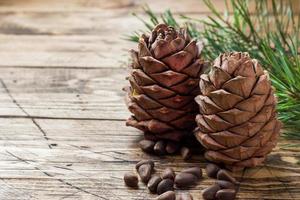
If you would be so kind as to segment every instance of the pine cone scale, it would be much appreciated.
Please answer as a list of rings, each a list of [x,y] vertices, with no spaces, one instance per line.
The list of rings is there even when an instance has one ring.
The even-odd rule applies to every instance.
[[[272,113],[274,114],[274,110],[272,111],[268,111],[267,109],[263,109],[261,110],[265,112],[258,112],[258,114],[251,119],[252,118],[245,120],[250,122],[251,124],[252,119],[257,119],[253,122],[256,123],[257,123],[261,125],[263,124],[266,125],[273,120],[275,123],[276,121],[275,117],[273,114],[273,118],[271,118]],[[219,131],[223,132],[227,130],[228,130],[228,132],[233,134],[236,135],[242,132],[243,131],[235,131],[238,133],[230,132],[231,128],[233,130],[240,126],[244,126],[246,124],[242,122],[243,123],[234,123],[237,125],[230,128],[222,130]],[[220,126],[220,121],[209,122],[205,121],[207,125],[212,124],[214,125],[217,124],[216,126]],[[238,114],[234,113],[235,114],[230,113],[232,114],[228,116],[236,117],[240,117],[240,116],[239,112]],[[267,105],[263,108],[273,109],[273,106],[275,105]],[[224,123],[226,123],[227,126],[229,122],[228,122],[221,117],[217,119],[222,119]],[[216,130],[214,126],[210,126],[210,130]],[[217,133],[212,133],[210,136],[215,139],[214,135]],[[254,133],[253,132],[251,137],[257,133],[258,131]],[[225,142],[227,141],[221,140],[219,141],[221,142]],[[207,116],[207,115],[203,117],[207,117],[207,118],[204,119],[209,119]],[[263,130],[263,128],[259,129],[258,127],[258,130]],[[258,121],[257,118],[258,118],[262,119]],[[271,127],[274,127],[274,125],[271,125]],[[242,130],[245,130],[245,128],[242,128]],[[232,140],[231,142],[237,142]],[[261,116],[266,116],[264,117],[259,117]],[[213,115],[212,115],[210,116],[215,116]],[[210,119],[215,119],[213,118],[212,118]],[[256,141],[261,141],[259,140],[258,140]],[[242,142],[239,143],[242,144]]]

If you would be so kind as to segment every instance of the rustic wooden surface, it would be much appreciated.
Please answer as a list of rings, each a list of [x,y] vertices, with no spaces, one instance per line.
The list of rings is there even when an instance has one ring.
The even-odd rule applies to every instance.
[[[133,11],[141,13],[141,5],[147,3],[159,13],[169,7],[178,14],[182,13],[202,18],[209,13],[200,0],[172,1],[146,0],[142,1],[134,0],[50,0],[1,0],[0,5],[0,137],[0,200],[21,200],[36,199],[40,200],[77,199],[87,200],[98,199],[110,200],[151,199],[155,196],[148,193],[144,185],[140,184],[139,190],[128,189],[124,185],[122,179],[124,172],[133,170],[135,162],[151,156],[141,153],[136,144],[141,137],[141,132],[125,126],[125,119],[130,115],[124,106],[122,88],[125,84],[127,55],[126,50],[135,47],[135,44],[121,40],[122,36],[134,29],[142,28],[142,24],[129,14]],[[275,199],[279,200],[300,199],[300,148],[286,146],[297,144],[294,142],[281,140],[279,146],[273,151],[264,165],[238,174],[242,182],[238,195],[239,199]],[[191,161],[185,162],[178,156],[168,156],[164,158],[152,157],[156,161],[158,173],[167,166],[172,166],[177,171],[190,166],[205,166],[204,159],[200,156],[194,156]],[[200,190],[214,182],[205,176],[198,186],[191,189],[194,199],[202,199]],[[222,11],[222,1],[215,0]]]

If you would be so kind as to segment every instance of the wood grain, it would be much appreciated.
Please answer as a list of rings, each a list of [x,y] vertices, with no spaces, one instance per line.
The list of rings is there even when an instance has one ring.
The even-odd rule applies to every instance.
[[[47,35],[53,36],[62,35],[78,35],[83,36],[87,35],[100,36],[110,38],[116,37],[118,39],[136,30],[145,29],[145,27],[141,21],[131,14],[131,12],[119,10],[113,12],[107,11],[101,12],[50,12],[46,13],[40,12],[19,12],[0,13],[0,33],[4,35]],[[196,14],[187,14],[187,16],[199,19],[204,19],[207,15],[195,13]],[[174,15],[181,23],[183,20],[181,14],[176,14]],[[138,15],[148,21],[150,20],[148,18],[142,13]]]
[[[111,3],[97,3],[93,1],[87,1],[79,0],[62,2],[55,0],[49,5],[40,0],[31,0],[26,5],[18,0],[14,0],[9,2],[3,1],[0,7],[0,54],[1,60],[0,67],[47,67],[108,68],[124,66],[128,58],[127,51],[132,48],[136,48],[136,44],[123,40],[127,35],[131,34],[134,30],[144,29],[144,25],[135,17],[130,14],[141,8],[141,2],[112,1]],[[174,3],[167,2],[161,3],[153,2],[154,10],[165,9],[168,4],[170,8],[179,9],[175,17],[183,21],[179,16],[183,13],[190,17],[198,19],[203,19],[207,16],[207,11],[191,12],[186,12],[180,9],[197,8],[198,2],[200,8],[205,7],[201,1],[190,0],[184,3],[180,2]],[[93,8],[102,10],[98,12],[79,11],[74,8],[83,8],[88,10]],[[223,1],[215,1],[216,5],[220,8]],[[140,16],[148,20],[141,12]],[[35,8],[32,10],[26,10],[26,8]],[[123,6],[128,4],[132,6]]]
[[[68,198],[66,199],[147,199],[155,196],[149,195],[142,183],[137,195],[135,191],[129,190],[123,185],[122,176],[125,172],[133,169],[136,162],[141,159],[151,158],[156,160],[158,173],[168,166],[173,167],[178,172],[184,168],[197,165],[205,166],[203,156],[196,156],[186,164],[179,156],[168,156],[164,158],[155,157],[144,154],[138,149],[137,144],[141,137],[140,132],[132,128],[126,127],[124,119],[129,115],[124,106],[120,89],[126,82],[123,78],[126,74],[126,69],[67,69],[45,68],[1,68],[0,73],[4,76],[3,81],[9,94],[21,108],[20,112],[25,111],[25,115],[14,116],[10,113],[0,120],[1,145],[5,148],[0,148],[0,167],[0,178],[8,185],[13,185],[16,189],[21,187],[15,195],[32,196],[26,199],[50,198],[55,199]],[[285,150],[278,148],[270,156],[265,166],[247,170],[243,178],[243,182],[239,193],[240,199],[295,199],[300,198],[300,170],[298,162],[300,158],[300,149],[294,148]],[[205,177],[198,186],[191,189],[193,196],[197,199],[202,199],[199,191],[213,183],[212,179]],[[82,107],[91,108],[90,111],[82,111]],[[285,145],[287,141],[282,141],[280,145]],[[111,108],[119,105],[117,109]],[[110,191],[116,195],[111,195]],[[78,94],[80,98],[76,98]]]
[[[127,84],[125,80],[127,73],[126,69],[67,69],[45,68],[2,68],[0,71],[3,81],[6,85],[10,93],[28,115],[36,117],[49,118],[70,118],[95,119],[100,119],[123,120],[127,118],[129,114],[123,101],[124,95],[122,88]],[[1,115],[16,115],[15,106],[5,109],[6,104],[1,104],[7,112],[2,111]],[[6,93],[3,91],[3,99],[8,98]]]
[[[126,51],[137,45],[121,40],[122,36],[132,30],[140,28],[142,24],[129,14],[134,11],[141,13],[141,6],[147,3],[157,12],[170,8],[180,15],[182,13],[201,18],[209,14],[202,1],[194,0],[181,1],[119,0],[68,0],[64,1],[58,0],[47,1],[41,0],[2,0],[0,4],[0,162],[0,200],[59,200],[63,199],[74,200],[125,200],[132,199],[137,200],[152,199],[156,196],[149,194],[144,185],[140,184],[138,190],[129,189],[123,185],[123,174],[134,169],[134,164],[141,159],[155,159],[157,174],[167,167],[173,167],[177,173],[187,167],[196,166],[205,167],[205,159],[200,155],[194,155],[190,161],[185,162],[178,156],[157,157],[145,154],[139,150],[137,143],[143,136],[138,130],[125,126],[125,120],[129,115],[123,101],[124,94],[121,89],[127,84],[125,78],[128,73],[126,67],[128,57]],[[300,148],[292,145],[300,145],[300,142],[281,140],[278,146],[269,156],[264,165],[235,174],[242,182],[237,199],[245,200],[270,199],[285,200],[300,199]],[[205,175],[198,185],[189,189],[195,199],[202,199],[200,191],[214,182]],[[214,0],[215,4],[222,10],[222,0]]]
[[[155,196],[149,194],[142,183],[138,191],[126,188],[123,183],[122,178],[123,173],[133,170],[135,163],[141,159],[153,158],[156,162],[156,167],[158,174],[166,167],[174,167],[176,173],[189,166],[199,166],[204,167],[203,158],[195,155],[192,160],[186,163],[178,156],[168,156],[164,158],[153,157],[140,152],[136,144],[140,137],[140,132],[124,126],[124,121],[106,121],[41,119],[35,120],[46,133],[49,140],[46,141],[41,133],[29,119],[19,119],[2,119],[0,125],[1,136],[5,139],[6,146],[0,149],[1,163],[0,175],[2,182],[17,188],[17,195],[30,196],[34,199],[59,199],[66,196],[70,199],[147,199]],[[300,199],[299,190],[300,184],[299,167],[295,164],[283,161],[281,157],[296,155],[293,151],[276,149],[269,157],[267,165],[259,167],[246,171],[239,194],[240,199]],[[195,199],[201,199],[199,191],[213,183],[212,179],[205,177],[196,187],[190,188]],[[47,143],[51,144],[53,148],[49,149]]]
[[[1,7],[0,11],[15,11],[30,12],[34,11],[43,12],[53,12],[51,11],[60,12],[96,12],[110,10],[142,11],[141,6],[148,5],[152,8],[157,12],[162,12],[170,8],[176,12],[185,13],[191,13],[195,12],[200,13],[206,13],[209,11],[201,0],[190,0],[186,1],[182,0],[166,0],[162,1],[158,0],[112,0],[108,1],[104,0],[67,0],[63,1],[57,0],[53,0],[45,3],[43,0],[28,0],[25,2],[21,0],[6,0],[1,2]],[[214,0],[214,2],[221,10],[224,6],[223,1],[219,0]]]
[[[1,67],[73,67],[89,68],[93,67],[98,68],[118,68],[128,61],[128,50],[137,47],[135,43],[125,41],[124,38],[135,30],[142,29],[143,25],[139,20],[127,13],[121,12],[109,12],[94,13],[76,13],[72,12],[60,13],[55,12],[47,13],[31,13],[16,12],[0,14],[0,39],[1,45],[0,47]],[[202,19],[205,15],[190,15]]]
[[[26,67],[73,67],[117,68],[123,65],[128,59],[128,49],[137,48],[135,43],[126,41],[123,39],[134,31],[144,28],[143,24],[133,16],[125,13],[116,12],[107,14],[101,13],[52,13],[48,14],[38,13],[22,13],[0,14],[0,47],[1,66]],[[205,15],[189,15],[193,17],[202,19]]]
[[[128,60],[128,49],[135,46],[135,44],[123,41],[119,38],[110,38],[98,36],[93,37],[69,36],[0,36],[0,40],[2,44],[0,52],[0,56],[2,59],[1,66],[4,67],[69,67],[73,68],[77,67],[88,68],[94,67],[103,68],[118,68]],[[118,44],[123,45],[121,48]]]
[[[107,10],[124,10],[128,11],[142,12],[142,6],[148,5],[156,12],[162,12],[168,9],[170,9],[176,13],[205,13],[209,15],[210,11],[202,0],[163,0],[165,1],[157,0],[109,0],[111,1],[103,0],[68,0],[62,1],[58,0],[54,0],[47,2],[40,0],[29,0],[25,1],[19,0],[2,0],[0,3],[0,12],[14,11],[31,12],[36,12],[34,11],[43,12],[97,12],[101,12]],[[226,6],[223,0],[211,0],[219,12],[223,12]],[[293,5],[293,9],[298,12],[300,11],[299,3],[298,0],[292,0]],[[250,0],[251,10],[255,12],[255,0]],[[283,0],[284,3],[288,3],[290,0]],[[272,0],[266,0],[271,3]]]

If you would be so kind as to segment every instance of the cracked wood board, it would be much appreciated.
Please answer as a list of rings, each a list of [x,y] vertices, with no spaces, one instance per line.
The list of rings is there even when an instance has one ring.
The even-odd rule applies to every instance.
[[[5,78],[1,79],[7,88],[0,94],[10,96],[20,107],[16,107],[26,112],[26,116],[21,115],[17,116],[3,116],[0,121],[1,148],[0,153],[0,178],[8,185],[15,188],[20,188],[18,193],[12,198],[23,199],[111,199],[147,199],[153,197],[141,183],[140,190],[134,191],[125,187],[122,179],[124,172],[134,169],[134,164],[141,159],[153,158],[156,162],[158,173],[166,167],[174,167],[177,172],[187,167],[196,165],[205,166],[203,157],[197,156],[187,163],[178,156],[169,156],[162,159],[144,154],[137,148],[137,143],[141,137],[141,132],[126,126],[124,120],[128,115],[126,107],[119,107],[108,114],[95,108],[90,110],[98,117],[89,119],[92,115],[83,112],[76,117],[82,106],[96,105],[93,99],[99,99],[98,104],[100,108],[103,102],[110,102],[112,107],[116,105],[111,99],[118,99],[121,106],[123,93],[119,90],[126,82],[120,81],[127,71],[123,69],[88,69],[22,68],[1,68],[0,72]],[[295,199],[300,198],[300,168],[298,162],[300,158],[299,147],[288,150],[277,148],[269,157],[266,165],[245,171],[239,195],[240,199]],[[201,199],[201,190],[215,181],[206,177],[191,191],[196,199]],[[62,99],[69,99],[69,101],[64,101],[63,107],[59,106],[55,109],[46,109],[56,107],[50,102],[58,102]],[[115,92],[116,96],[100,95],[102,90],[107,90]],[[85,99],[76,99],[76,94],[83,96],[87,95]],[[7,197],[14,190],[6,190]],[[117,117],[120,113],[124,113],[123,119]],[[288,142],[281,140],[280,147]],[[71,111],[62,108],[75,107]],[[47,94],[56,98],[52,99],[47,98]],[[32,101],[24,101],[25,97]],[[72,94],[76,100],[70,98]],[[4,92],[9,91],[9,95]]]
[[[141,132],[125,126],[125,120],[129,114],[124,105],[122,87],[127,83],[124,79],[127,73],[126,69],[120,67],[125,65],[127,55],[125,49],[135,47],[135,44],[123,41],[119,36],[135,27],[142,27],[141,23],[128,14],[132,11],[141,11],[142,2],[148,2],[158,13],[169,7],[177,12],[200,16],[206,12],[201,6],[197,7],[198,0],[178,1],[165,1],[161,4],[156,1],[115,0],[111,1],[85,0],[63,1],[54,0],[50,2],[39,0],[31,0],[24,2],[20,0],[6,0],[0,2],[0,42],[1,73],[0,96],[0,199],[16,200],[41,199],[81,199],[85,200],[94,199],[124,200],[131,199],[139,200],[153,198],[141,183],[138,191],[126,188],[123,183],[122,178],[125,171],[132,170],[138,160],[151,157],[139,151],[137,143],[141,137]],[[238,176],[242,176],[242,185],[238,195],[240,199],[300,199],[300,149],[295,147],[287,149],[281,148],[287,144],[297,144],[294,142],[281,140],[279,146],[268,158],[266,165],[247,170]],[[192,165],[205,166],[203,157],[195,156],[187,164],[178,156],[169,156],[162,159],[152,157],[157,163],[157,171],[161,172],[165,167],[174,167],[177,172]],[[201,190],[215,181],[206,177],[191,191],[195,199],[201,199]],[[115,27],[119,22],[124,25]]]
[[[27,68],[1,68],[0,73],[2,73],[2,79],[7,86],[10,93],[27,114],[22,113],[16,111],[16,106],[8,101],[9,108],[6,103],[9,97],[5,90],[1,90],[0,99],[6,99],[0,106],[0,115],[17,116],[29,115],[38,118],[59,118],[100,119],[123,120],[127,118],[129,114],[124,103],[124,93],[121,88],[127,84],[125,78],[127,73],[126,69],[79,69]]]
[[[134,165],[138,160],[150,158],[155,159],[158,174],[166,167],[174,167],[176,173],[187,167],[196,165],[205,166],[202,156],[195,156],[187,164],[178,156],[167,156],[161,159],[155,156],[146,155],[139,150],[136,143],[140,138],[140,132],[124,125],[124,121],[113,121],[105,120],[101,121],[81,120],[37,119],[37,122],[46,133],[49,140],[45,141],[43,135],[35,126],[30,119],[18,118],[1,119],[0,128],[1,135],[9,141],[5,147],[0,149],[0,172],[1,180],[12,187],[18,188],[18,195],[31,196],[35,199],[61,199],[67,195],[69,199],[147,199],[155,196],[149,194],[144,185],[140,183],[140,189],[136,191],[125,187],[122,178],[124,173],[134,169]],[[299,174],[300,170],[295,164],[284,161],[282,157],[295,157],[295,152],[277,148],[269,157],[267,165],[245,171],[239,194],[239,199],[299,199],[300,178]],[[205,176],[196,187],[192,188],[191,192],[196,199],[200,199],[200,190],[215,182]],[[2,133],[4,126],[10,130]],[[47,143],[53,144],[50,150]],[[19,129],[18,124],[23,124]]]

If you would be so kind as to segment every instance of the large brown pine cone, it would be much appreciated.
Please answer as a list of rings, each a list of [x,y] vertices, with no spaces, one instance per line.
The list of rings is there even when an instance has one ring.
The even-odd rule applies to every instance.
[[[126,101],[129,111],[134,114],[127,121],[127,125],[135,127],[143,131],[154,139],[163,138],[178,141],[185,135],[191,132],[196,126],[195,117],[198,111],[197,105],[194,101],[195,96],[199,94],[199,78],[204,69],[203,64],[203,60],[200,59],[201,47],[195,40],[191,40],[185,29],[176,30],[164,24],[160,24],[155,27],[150,36],[142,35],[139,41],[138,51],[131,50],[132,60],[133,60],[131,73],[129,79],[130,85],[127,89]]]
[[[276,145],[281,125],[277,118],[275,107],[276,101],[267,72],[264,71],[256,59],[251,59],[247,53],[241,53],[235,52],[221,55],[215,60],[210,73],[201,75],[200,88],[202,94],[196,97],[195,100],[199,105],[200,113],[196,118],[198,127],[194,133],[197,138],[206,149],[205,157],[212,162],[223,163],[232,167],[248,167],[255,166],[263,162],[266,156]]]

